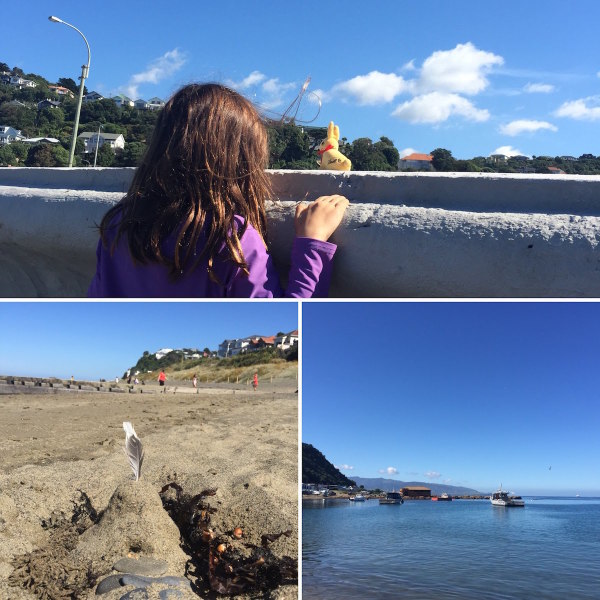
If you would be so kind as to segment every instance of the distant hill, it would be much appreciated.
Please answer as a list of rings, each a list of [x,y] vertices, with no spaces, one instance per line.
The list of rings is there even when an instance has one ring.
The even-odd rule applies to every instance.
[[[451,495],[465,496],[472,495],[483,495],[482,492],[466,487],[448,485],[426,482],[413,481],[409,482],[383,478],[371,478],[355,477],[356,485],[360,487],[361,485],[368,489],[380,489],[384,491],[397,491],[403,487],[416,486],[423,486],[431,489],[432,495],[437,495],[445,492]]]
[[[302,443],[302,483],[309,483],[331,485],[341,485],[346,486],[355,485],[355,482],[345,476],[330,462],[325,457],[321,452],[309,444]]]

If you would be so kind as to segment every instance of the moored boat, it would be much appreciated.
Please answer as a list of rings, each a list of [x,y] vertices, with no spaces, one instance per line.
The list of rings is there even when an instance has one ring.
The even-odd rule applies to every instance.
[[[401,493],[397,492],[388,492],[385,498],[379,498],[379,504],[403,504],[403,498]]]
[[[430,499],[433,501],[452,501],[453,498],[450,496],[445,492],[438,496],[434,496]]]
[[[525,504],[523,499],[519,496],[509,496],[509,492],[500,489],[490,495],[490,500],[492,505],[496,506],[507,507],[524,507]]]
[[[361,494],[356,494],[355,496],[351,496],[349,499],[350,501],[359,502],[363,502],[365,501],[365,497]]]

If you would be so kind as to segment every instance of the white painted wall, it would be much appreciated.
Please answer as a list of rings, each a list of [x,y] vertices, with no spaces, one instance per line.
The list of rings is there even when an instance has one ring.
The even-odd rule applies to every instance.
[[[345,194],[352,202],[345,220],[333,239],[340,246],[336,254],[331,296],[349,297],[600,297],[600,177],[432,173],[342,173],[311,171],[271,171],[276,203],[269,208],[270,234],[273,254],[284,280],[293,236],[294,202],[334,193]],[[0,168],[0,296],[83,296],[95,269],[96,226],[109,206],[123,195],[131,180],[134,169],[86,169]]]

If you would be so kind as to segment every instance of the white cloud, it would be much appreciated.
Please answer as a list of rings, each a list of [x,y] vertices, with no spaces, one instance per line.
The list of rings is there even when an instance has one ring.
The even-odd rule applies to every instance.
[[[458,95],[440,92],[431,92],[431,93],[416,97],[400,105],[393,111],[392,115],[412,123],[427,123],[436,124],[445,121],[451,116],[456,115],[461,116],[468,120],[479,122],[487,121],[489,117],[489,111],[482,109],[478,109],[468,100]]]
[[[510,136],[516,136],[525,133],[529,133],[541,130],[559,131],[557,127],[550,123],[545,121],[529,120],[522,119],[524,120],[516,120],[504,125],[500,126],[499,130],[502,134]]]
[[[246,77],[240,81],[236,82],[232,80],[226,80],[226,85],[237,90],[244,90],[256,85],[260,83],[266,79],[266,75],[257,70],[255,70]]]
[[[554,116],[570,118],[578,120],[593,121],[600,120],[600,97],[596,96],[565,102],[554,112]]]
[[[299,86],[295,82],[285,83],[281,83],[278,78],[271,78],[263,83],[261,87],[265,95],[261,102],[261,105],[269,109],[273,109],[281,106],[285,100],[285,95],[291,90],[293,90]]]
[[[395,97],[408,90],[407,82],[400,76],[393,73],[382,73],[378,71],[372,71],[366,75],[360,75],[351,79],[335,85],[331,90],[331,94],[354,98],[360,105],[372,105],[381,104],[393,101]]]
[[[490,156],[495,154],[499,154],[511,157],[512,156],[522,156],[523,152],[509,145],[499,147],[490,154]]]
[[[379,469],[379,473],[383,474],[387,473],[389,475],[394,475],[398,473],[398,470],[394,467],[388,467],[385,469]]]
[[[136,100],[139,96],[139,86],[143,84],[155,84],[169,77],[179,70],[187,61],[187,56],[185,52],[182,52],[177,48],[167,52],[150,63],[145,71],[133,75],[130,79],[127,85],[122,88],[125,94]]]
[[[441,475],[441,473],[434,471],[429,471],[425,473],[425,476],[429,479],[436,479],[440,477]]]
[[[399,157],[402,158],[403,158],[410,155],[411,154],[415,153],[417,151],[413,148],[409,148],[411,147],[403,149],[399,153]]]
[[[334,465],[337,469],[342,470],[353,470],[354,468],[355,467],[350,465],[344,464],[340,465]]]
[[[415,63],[414,59],[411,59],[411,60],[403,65],[401,69],[403,71],[416,71],[417,69],[414,63]]]
[[[526,93],[551,93],[555,91],[555,86],[550,84],[536,83],[529,83],[523,88]]]
[[[473,95],[481,92],[490,84],[486,76],[494,66],[504,64],[504,59],[500,56],[477,49],[470,41],[465,44],[458,44],[454,49],[445,51],[436,51],[424,61],[421,71],[418,87],[421,91],[440,91],[462,93],[469,95]]]

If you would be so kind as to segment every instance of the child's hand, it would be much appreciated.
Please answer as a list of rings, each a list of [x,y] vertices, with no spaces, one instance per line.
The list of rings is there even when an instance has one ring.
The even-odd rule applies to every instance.
[[[320,240],[327,241],[339,225],[349,203],[348,199],[340,195],[333,195],[331,196],[324,196],[309,204],[301,203],[296,206],[295,224],[296,236]]]

